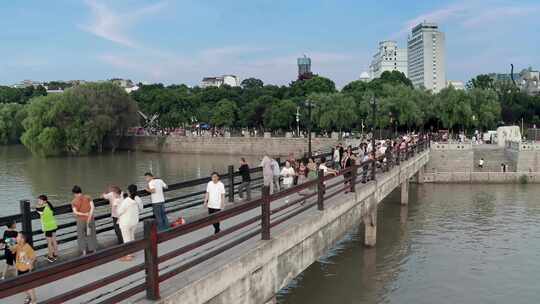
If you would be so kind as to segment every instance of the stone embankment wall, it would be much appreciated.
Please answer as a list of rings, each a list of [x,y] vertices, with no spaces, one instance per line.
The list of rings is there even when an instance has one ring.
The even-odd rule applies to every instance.
[[[443,172],[469,172],[473,171],[474,166],[473,162],[474,158],[474,152],[470,143],[433,143],[431,144],[430,157],[425,169],[426,173]]]
[[[475,146],[469,143],[462,144],[460,143],[431,143],[430,159],[425,168],[424,181],[436,183],[521,183],[525,182],[532,183],[540,183],[540,165],[539,160],[540,144],[509,142],[504,148],[485,146]],[[485,158],[485,165],[483,169],[478,168],[477,162],[480,157]],[[501,172],[500,164],[504,162],[507,166],[507,172]]]
[[[263,137],[191,137],[169,136],[165,137],[159,136],[127,136],[120,139],[119,149],[124,150],[154,152],[194,154],[215,154],[238,155],[262,155],[267,152],[270,156],[286,156],[290,153],[300,156],[308,152],[308,138]],[[322,150],[323,151],[328,151],[337,144],[338,140],[330,138],[318,138],[312,138],[312,151]]]
[[[540,171],[540,143],[535,142],[531,143],[507,142],[506,147],[507,154],[511,157],[515,164],[518,172],[536,172]]]

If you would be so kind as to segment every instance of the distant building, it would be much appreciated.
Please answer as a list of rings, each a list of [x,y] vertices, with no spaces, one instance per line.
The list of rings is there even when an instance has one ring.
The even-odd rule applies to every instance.
[[[448,80],[446,86],[452,86],[454,89],[459,90],[464,90],[465,88],[465,86],[463,82],[461,81],[456,81]]]
[[[311,59],[305,55],[304,56],[297,59],[298,71],[298,78],[299,80],[312,78],[311,77],[313,76],[311,69]]]
[[[117,78],[113,78],[109,80],[110,82],[119,86],[125,89],[127,88],[131,88],[135,86],[132,80],[128,79]]]
[[[407,50],[398,48],[396,41],[387,40],[379,42],[378,52],[374,55],[370,67],[370,74],[372,79],[379,78],[384,71],[398,71],[404,73],[406,77],[408,74],[407,54]]]
[[[44,84],[43,83],[43,82],[34,81],[30,80],[23,80],[22,82],[12,85],[12,87],[17,88],[21,88],[32,87],[30,86],[36,87]]]
[[[531,66],[527,69],[523,70],[520,74],[521,78],[520,79],[519,86],[522,91],[530,95],[540,95],[540,72],[537,70],[533,70]]]
[[[222,75],[224,76],[212,77],[204,77],[202,81],[200,86],[203,88],[210,87],[219,87],[222,85],[228,85],[232,87],[235,87],[240,86],[240,82],[238,77],[234,75]]]
[[[364,71],[364,72],[361,73],[359,80],[365,82],[369,82],[371,79],[371,77],[369,73]]]
[[[422,87],[437,93],[446,86],[445,36],[444,33],[440,32],[437,24],[424,22],[414,27],[411,34],[408,38],[408,77],[416,88]]]
[[[524,69],[518,73],[514,73],[513,78],[520,90],[530,95],[536,95],[540,94],[540,73],[538,70],[534,70],[531,66],[530,68]],[[487,75],[492,78],[494,82],[503,82],[510,83],[512,82],[512,78],[510,73],[491,73]]]

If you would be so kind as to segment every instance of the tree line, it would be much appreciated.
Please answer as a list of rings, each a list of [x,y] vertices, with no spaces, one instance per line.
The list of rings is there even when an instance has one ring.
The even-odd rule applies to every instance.
[[[469,82],[467,91],[448,87],[435,94],[425,90],[414,89],[411,82],[401,72],[383,72],[381,77],[368,82],[355,80],[338,90],[332,80],[316,75],[309,79],[294,81],[286,86],[269,85],[258,79],[252,78],[245,79],[238,88],[226,86],[202,88],[183,85],[139,84],[139,89],[129,94],[119,87],[111,83],[92,83],[76,85],[60,93],[46,95],[46,91],[39,89],[0,87],[0,143],[21,142],[36,154],[47,155],[71,154],[78,155],[101,149],[108,135],[121,133],[129,127],[140,125],[137,113],[138,109],[147,114],[159,114],[159,125],[164,128],[190,127],[197,123],[207,123],[213,126],[232,129],[251,128],[260,130],[280,132],[296,130],[296,112],[300,115],[299,127],[304,131],[310,123],[314,131],[344,131],[368,129],[374,125],[378,128],[404,130],[469,129],[492,129],[501,124],[513,124],[523,119],[529,123],[540,123],[540,97],[526,95],[510,84],[491,81],[481,74]],[[311,104],[312,110],[311,121],[308,116],[308,108]],[[376,112],[373,116],[373,99],[376,103]]]

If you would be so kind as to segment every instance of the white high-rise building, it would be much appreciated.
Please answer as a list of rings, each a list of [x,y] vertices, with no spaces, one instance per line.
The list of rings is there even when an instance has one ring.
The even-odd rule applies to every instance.
[[[446,87],[445,44],[445,37],[444,33],[440,32],[437,24],[424,22],[416,26],[412,29],[412,33],[408,38],[408,77],[412,82],[415,87],[420,87],[437,92]]]
[[[398,48],[396,41],[392,41],[388,40],[379,42],[379,46],[378,51],[373,57],[370,67],[370,75],[372,79],[379,78],[384,71],[398,71],[404,73],[406,77],[408,75],[407,56],[407,50]]]

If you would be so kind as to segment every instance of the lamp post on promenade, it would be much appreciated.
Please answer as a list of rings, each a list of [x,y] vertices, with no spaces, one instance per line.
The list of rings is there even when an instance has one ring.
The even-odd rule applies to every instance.
[[[373,160],[372,165],[372,179],[376,178],[375,177],[376,165],[376,158],[375,137],[375,130],[377,122],[377,118],[376,113],[377,109],[377,105],[375,96],[373,95],[371,100],[373,120],[372,135],[372,156]]]
[[[296,115],[297,131],[297,136],[300,137],[299,121],[300,114],[299,111],[300,107],[297,107]]]
[[[305,104],[308,108],[308,151],[308,157],[311,157],[312,155],[312,144],[311,140],[312,126],[312,121],[311,112],[312,104],[313,102],[309,99],[308,98],[305,102]]]

